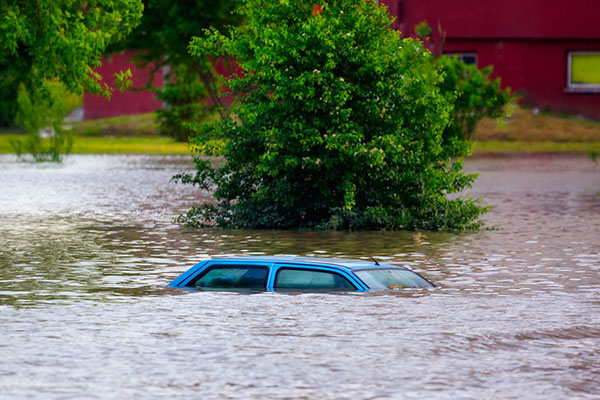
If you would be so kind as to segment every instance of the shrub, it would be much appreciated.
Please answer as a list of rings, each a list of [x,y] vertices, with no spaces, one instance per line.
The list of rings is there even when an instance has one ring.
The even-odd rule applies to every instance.
[[[512,114],[512,107],[510,103],[513,99],[510,88],[501,89],[501,83],[499,78],[491,80],[492,65],[479,70],[476,65],[464,63],[455,56],[441,54],[446,35],[439,22],[437,28],[439,36],[438,41],[432,40],[432,30],[425,20],[415,26],[415,34],[423,40],[426,46],[438,55],[434,62],[442,78],[439,87],[442,93],[454,106],[450,121],[443,134],[445,150],[452,156],[464,154],[470,152],[470,140],[474,139],[474,134],[477,123],[485,116],[499,120]]]
[[[442,94],[455,104],[451,119],[443,134],[445,145],[451,153],[462,152],[461,146],[473,138],[477,123],[484,117],[499,119],[507,115],[506,109],[512,98],[509,88],[501,90],[499,77],[493,80],[489,77],[492,71],[491,66],[479,70],[476,65],[469,65],[459,60],[456,56],[451,57],[442,55],[435,61],[443,78],[439,86]],[[453,151],[454,146],[458,146],[459,150]]]
[[[436,69],[431,55],[417,39],[400,39],[398,32],[390,28],[389,14],[376,1],[334,0],[320,2],[320,7],[301,1],[242,0],[238,10],[248,21],[246,25],[233,29],[227,36],[211,31],[191,42],[191,54],[234,56],[244,74],[226,79],[227,86],[238,95],[229,118],[197,126],[193,143],[199,152],[224,156],[224,162],[217,167],[200,157],[196,158],[196,175],[178,175],[178,179],[208,189],[216,188],[217,204],[195,208],[179,219],[191,225],[217,224],[226,227],[255,228],[387,229],[466,229],[480,227],[478,216],[487,210],[469,198],[447,198],[448,194],[462,191],[474,181],[475,175],[463,173],[461,159],[451,161],[444,145],[442,134],[450,119],[452,104],[438,89],[441,78]]]
[[[62,125],[64,118],[70,111],[81,103],[81,97],[72,93],[61,83],[57,81],[46,81],[39,91],[30,93],[22,83],[19,87],[17,101],[18,109],[16,119],[17,124],[27,132],[26,139],[11,141],[11,145],[20,158],[26,153],[30,154],[35,161],[49,161],[60,162],[63,155],[69,153],[72,146],[73,138],[63,130]],[[49,138],[41,138],[41,129],[47,129]]]
[[[172,137],[176,140],[184,142],[189,140],[191,130],[187,127],[187,123],[191,121],[202,121],[210,112],[210,108],[205,105],[205,101],[200,101],[206,99],[206,90],[199,80],[181,81],[166,84],[164,87],[156,90],[157,97],[166,104],[164,109],[157,110],[157,120],[160,126],[160,134]]]

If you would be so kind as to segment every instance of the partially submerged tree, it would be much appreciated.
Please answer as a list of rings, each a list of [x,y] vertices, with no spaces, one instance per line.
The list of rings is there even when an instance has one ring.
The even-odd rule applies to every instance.
[[[452,103],[438,91],[441,78],[433,64],[431,55],[417,39],[400,39],[398,32],[390,28],[390,16],[375,0],[323,0],[318,7],[301,0],[242,0],[237,11],[248,20],[247,24],[231,30],[226,37],[213,29],[191,43],[191,53],[198,56],[234,56],[244,73],[226,80],[226,85],[238,95],[228,119],[198,126],[194,142],[198,152],[224,156],[224,163],[216,167],[198,156],[196,174],[178,176],[184,181],[208,189],[216,188],[217,206],[205,205],[193,209],[180,219],[191,225],[216,223],[225,227],[357,229],[466,229],[480,227],[479,217],[486,209],[470,198],[447,198],[448,194],[462,191],[474,181],[475,175],[462,173],[462,160],[450,160],[442,136],[452,111]]]
[[[148,82],[148,86],[154,90],[158,98],[167,104],[166,108],[157,112],[162,133],[182,141],[187,140],[190,132],[185,126],[188,121],[199,121],[209,116],[220,103],[216,83],[211,72],[214,60],[206,56],[195,57],[189,54],[189,44],[192,36],[210,27],[221,30],[238,22],[239,16],[233,13],[236,1],[232,0],[186,0],[174,2],[170,0],[144,0],[144,13],[140,24],[125,41],[115,48],[135,50],[135,60],[141,67],[152,67],[154,72],[166,68],[165,85],[161,88],[152,87],[152,82]]]

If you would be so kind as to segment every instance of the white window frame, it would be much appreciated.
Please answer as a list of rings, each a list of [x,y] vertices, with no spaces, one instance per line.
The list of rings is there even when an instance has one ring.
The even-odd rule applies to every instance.
[[[478,59],[477,52],[449,52],[443,54],[450,57],[456,56],[462,62],[464,57],[474,57],[475,59],[475,66],[478,66]]]
[[[595,84],[579,83],[572,83],[571,80],[572,56],[575,55],[588,55],[586,54],[600,55],[600,50],[596,51],[569,51],[567,57],[567,78],[566,76],[567,87],[565,88],[565,92],[574,93],[600,93],[600,83]]]

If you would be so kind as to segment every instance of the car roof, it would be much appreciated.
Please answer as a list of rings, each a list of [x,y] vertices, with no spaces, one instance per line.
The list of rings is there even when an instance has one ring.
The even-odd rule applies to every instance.
[[[221,256],[219,257],[213,257],[212,260],[222,260],[242,262],[246,262],[251,261],[258,262],[262,261],[272,263],[278,263],[310,265],[328,265],[346,268],[351,270],[355,270],[379,268],[399,268],[404,269],[405,267],[391,264],[377,263],[373,260],[357,260],[336,258],[318,257],[294,256],[255,256],[229,257]]]

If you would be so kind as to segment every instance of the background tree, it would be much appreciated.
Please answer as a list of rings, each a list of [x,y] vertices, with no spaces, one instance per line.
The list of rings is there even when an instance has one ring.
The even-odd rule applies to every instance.
[[[100,83],[101,77],[92,69],[100,64],[99,59],[110,42],[121,39],[135,26],[141,16],[143,5],[139,0],[65,0],[55,1],[33,0],[29,1],[15,0],[4,0],[0,5],[0,125],[10,125],[19,114],[18,123],[29,133],[25,143],[14,142],[17,152],[23,149],[33,151],[34,158],[58,161],[62,150],[68,148],[68,143],[60,129],[60,122],[72,104],[72,94],[81,95],[84,90],[109,96],[109,86]],[[49,148],[43,145],[38,130],[49,125],[54,126],[56,135]]]
[[[108,87],[99,83],[101,77],[92,69],[100,64],[99,59],[110,42],[123,38],[135,25],[141,16],[143,7],[139,0],[65,0],[55,1],[33,0],[29,1],[15,0],[4,0],[0,6],[0,74],[25,85],[28,91],[39,90],[45,80],[59,80],[72,92],[79,94],[84,90],[109,95]]]
[[[454,108],[450,122],[444,131],[445,146],[452,155],[463,152],[462,147],[474,138],[475,129],[479,121],[485,117],[499,119],[509,114],[512,110],[509,106],[513,97],[509,88],[501,89],[501,83],[499,78],[491,79],[490,75],[492,71],[491,65],[479,70],[476,65],[469,65],[461,61],[455,56],[440,55],[434,62],[442,75],[442,81],[439,86],[443,95],[450,98],[454,98]]]
[[[217,206],[206,205],[193,209],[180,219],[190,225],[217,222],[220,226],[262,228],[401,229],[462,229],[480,227],[477,217],[487,210],[468,198],[447,198],[448,194],[461,191],[472,183],[476,176],[463,173],[461,160],[450,161],[442,136],[453,109],[448,97],[441,96],[438,86],[441,80],[430,54],[417,39],[400,39],[398,32],[390,28],[391,21],[386,9],[378,6],[376,1],[334,0],[322,1],[318,7],[301,0],[241,0],[238,10],[248,21],[246,25],[231,30],[226,37],[214,29],[191,43],[191,53],[200,57],[234,55],[244,74],[227,79],[226,85],[238,94],[230,118],[198,126],[194,144],[201,153],[222,154],[226,162],[216,167],[198,157],[196,174],[178,176],[184,181],[208,189],[216,187]]]
[[[12,125],[17,111],[17,102],[16,102],[18,87],[17,77],[13,75],[8,71],[0,70],[0,127],[7,127]]]
[[[81,97],[72,93],[60,81],[46,81],[43,85],[44,96],[40,96],[40,92],[29,93],[22,83],[19,88],[17,100],[18,109],[16,119],[18,125],[24,129],[27,135],[26,140],[11,140],[10,142],[15,152],[20,158],[24,158],[26,152],[36,161],[48,161],[61,162],[63,154],[69,154],[74,139],[62,128],[63,120],[67,114],[81,103]],[[42,139],[40,133],[41,129],[47,129],[46,133],[48,137]]]
[[[240,16],[233,13],[236,0],[182,0],[174,2],[170,0],[144,0],[144,14],[140,24],[126,40],[117,47],[136,51],[135,61],[143,67],[152,66],[154,72],[167,67],[166,82],[163,88],[153,88],[158,98],[169,105],[164,109],[157,111],[162,133],[183,141],[188,139],[189,131],[184,124],[189,121],[198,121],[214,113],[214,108],[220,104],[216,83],[210,70],[213,66],[213,59],[205,56],[194,57],[189,54],[189,44],[192,36],[210,27],[222,31],[228,26],[237,24]],[[150,88],[152,82],[147,82]]]
[[[511,102],[514,98],[510,88],[502,89],[500,78],[491,79],[492,66],[488,66],[482,69],[473,64],[469,65],[460,60],[455,56],[443,54],[443,47],[445,42],[446,34],[438,20],[437,28],[439,40],[432,40],[432,28],[424,21],[415,26],[415,34],[422,39],[427,47],[436,56],[434,60],[434,67],[438,69],[443,79],[439,86],[442,94],[453,103],[454,107],[450,121],[443,133],[444,147],[451,156],[464,154],[470,150],[471,141],[474,137],[475,129],[479,121],[485,117],[499,119],[510,115],[512,111]]]

